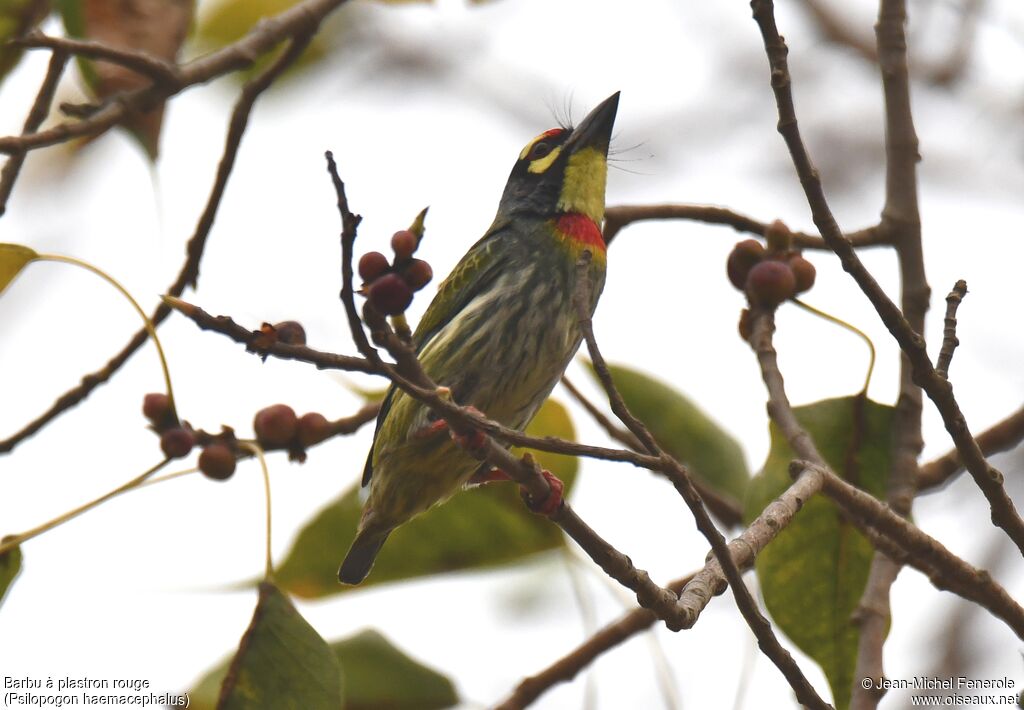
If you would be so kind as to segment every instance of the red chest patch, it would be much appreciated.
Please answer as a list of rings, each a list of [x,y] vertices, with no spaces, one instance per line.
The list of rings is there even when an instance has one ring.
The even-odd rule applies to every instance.
[[[594,247],[603,252],[607,249],[601,231],[595,222],[585,215],[577,213],[567,213],[557,218],[556,225],[557,229],[572,241],[584,246]]]

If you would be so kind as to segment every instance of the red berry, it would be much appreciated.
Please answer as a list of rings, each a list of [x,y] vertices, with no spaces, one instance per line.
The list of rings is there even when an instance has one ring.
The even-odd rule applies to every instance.
[[[148,393],[144,396],[143,407],[143,412],[145,417],[154,422],[160,422],[167,418],[172,412],[170,397],[164,393]]]
[[[198,468],[207,477],[216,480],[226,480],[232,476],[236,467],[236,459],[234,451],[225,443],[214,442],[205,447],[201,452],[198,459]]]
[[[738,290],[744,290],[747,277],[752,267],[763,259],[765,254],[764,248],[757,240],[749,239],[736,244],[727,259],[727,273],[730,281]]]
[[[408,259],[416,251],[419,241],[415,234],[409,230],[401,230],[394,233],[391,242],[391,246],[397,259]]]
[[[373,306],[384,315],[396,315],[404,312],[411,302],[413,295],[412,290],[402,277],[394,273],[388,273],[376,280],[369,286],[369,299]]]
[[[260,410],[254,417],[254,430],[258,441],[265,447],[285,447],[293,441],[296,435],[298,420],[294,411],[290,406],[283,404],[276,404]]]
[[[273,325],[276,334],[277,340],[282,343],[294,345],[305,345],[306,341],[306,334],[302,325],[296,321],[289,320]]]
[[[386,272],[390,267],[389,261],[385,255],[379,252],[373,251],[365,254],[360,258],[358,266],[358,273],[365,284],[371,282]]]
[[[182,458],[188,455],[196,442],[193,433],[189,430],[178,427],[166,430],[161,436],[160,441],[161,449],[166,456],[171,459]]]
[[[427,262],[419,259],[413,259],[403,272],[405,280],[409,287],[415,291],[420,290],[430,282],[433,276],[432,269]]]
[[[326,439],[331,433],[331,426],[329,421],[321,414],[316,412],[311,412],[303,415],[298,422],[298,436],[300,444],[304,447],[310,446]]]
[[[802,293],[807,291],[814,285],[816,276],[816,270],[812,263],[805,259],[801,255],[797,254],[788,258],[788,263],[795,276],[796,285],[795,289],[796,293]]]
[[[795,294],[796,280],[793,271],[788,264],[774,260],[766,260],[755,265],[749,272],[746,291],[752,302],[765,306],[773,307],[790,298]]]
[[[740,336],[744,341],[748,341],[752,334],[752,327],[750,311],[748,309],[744,308],[741,312],[738,324],[738,331]]]

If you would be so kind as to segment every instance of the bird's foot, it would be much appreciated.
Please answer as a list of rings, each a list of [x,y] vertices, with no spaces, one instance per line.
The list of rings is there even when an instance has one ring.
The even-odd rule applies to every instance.
[[[447,421],[442,419],[433,422],[417,430],[413,433],[413,437],[417,439],[426,439],[448,431],[449,427]]]
[[[535,501],[525,488],[521,489],[521,494],[525,503],[531,511],[540,515],[550,516],[560,509],[563,503],[564,483],[558,478],[550,472],[546,470],[541,470],[541,474],[546,480],[549,486],[549,492],[546,498],[541,501]]]
[[[484,446],[486,439],[486,434],[479,430],[474,429],[467,433],[458,433],[451,429],[450,435],[458,446],[471,453],[481,450]],[[484,417],[484,414],[480,410],[470,405],[465,408],[474,414]]]

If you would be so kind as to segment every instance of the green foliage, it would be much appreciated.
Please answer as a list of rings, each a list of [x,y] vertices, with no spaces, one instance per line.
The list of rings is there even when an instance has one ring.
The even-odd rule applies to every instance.
[[[1,607],[7,592],[20,572],[22,564],[22,553],[19,545],[0,555],[0,605]]]
[[[0,243],[0,295],[27,264],[34,260],[39,255],[29,247],[17,244]]]
[[[403,653],[377,631],[367,630],[354,636],[330,644],[342,668],[345,687],[345,710],[433,710],[450,707],[458,703],[459,699],[452,683],[447,677],[420,664]]]
[[[49,2],[45,0],[0,0],[0,83],[18,63],[24,51],[17,47],[6,45],[6,41],[24,34],[38,25],[46,16],[49,12]]]
[[[245,710],[258,707],[265,708],[307,710],[311,708],[342,708],[343,704],[341,669],[331,648],[299,614],[286,596],[272,584],[265,582],[260,585],[258,602],[250,625],[242,639],[237,653],[226,670],[216,706],[218,710]],[[193,697],[193,708],[199,699]]]
[[[358,486],[354,486],[320,512],[300,533],[293,547],[276,573],[276,578],[283,588],[300,597],[313,598],[337,594],[378,584],[451,571],[488,568],[517,562],[530,555],[558,548],[565,544],[561,530],[549,521],[528,511],[520,498],[518,488],[509,483],[494,483],[464,492],[395,530],[381,552],[369,577],[357,588],[340,585],[337,580],[338,565],[352,541],[362,508]],[[572,423],[565,407],[549,399],[526,430],[532,435],[574,439]],[[567,493],[575,479],[579,462],[574,458],[534,451],[541,465],[563,480]]]
[[[836,505],[821,495],[809,500],[796,517],[757,558],[756,569],[766,606],[776,624],[800,649],[820,664],[829,680],[837,710],[842,710],[849,705],[859,633],[851,618],[865,586],[873,552],[872,546],[841,514]],[[794,409],[796,415],[836,474],[879,498],[884,498],[890,463],[890,429],[894,409],[860,397],[848,397],[822,401]],[[763,469],[751,482],[745,505],[745,517],[748,523],[791,484],[787,466],[796,456],[774,424],[771,428],[771,449]]]
[[[750,476],[741,448],[737,441],[685,396],[664,383],[625,366],[608,365],[613,379],[629,410],[646,425],[661,447],[688,467],[697,478],[717,492],[738,501],[743,499]]]
[[[447,677],[411,659],[376,631],[368,630],[328,645],[298,614],[286,596],[268,582],[260,586],[260,599],[252,622],[234,659],[224,661],[205,675],[189,694],[192,710],[224,710],[228,708],[344,708],[348,710],[433,710],[454,706],[459,700],[452,683]],[[232,684],[225,693],[222,687],[230,676]]]

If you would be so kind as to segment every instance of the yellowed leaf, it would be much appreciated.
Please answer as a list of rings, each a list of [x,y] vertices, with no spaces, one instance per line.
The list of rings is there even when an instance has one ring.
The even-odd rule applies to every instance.
[[[36,258],[38,254],[30,248],[19,244],[0,243],[0,292],[1,294],[26,265]]]

